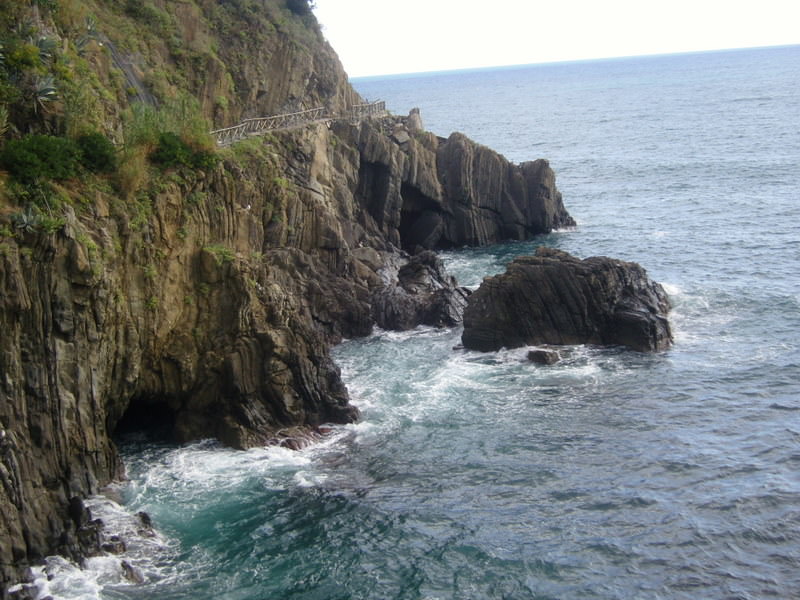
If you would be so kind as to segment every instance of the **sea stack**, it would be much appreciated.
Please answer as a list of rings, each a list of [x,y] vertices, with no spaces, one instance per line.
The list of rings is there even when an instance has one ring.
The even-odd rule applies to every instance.
[[[486,278],[478,289],[470,296],[464,315],[463,346],[469,349],[486,351],[540,344],[578,344],[619,345],[643,352],[653,352],[667,349],[673,341],[667,314],[671,306],[662,285],[649,279],[645,270],[637,264],[604,257],[593,257],[582,260],[562,251],[542,247],[532,256],[519,257],[509,264],[505,273]]]

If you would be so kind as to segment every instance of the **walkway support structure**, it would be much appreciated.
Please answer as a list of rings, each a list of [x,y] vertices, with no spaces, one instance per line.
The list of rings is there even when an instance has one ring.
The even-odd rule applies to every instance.
[[[374,116],[383,116],[386,112],[385,101],[377,101],[372,103],[355,105],[348,109],[345,115],[333,115],[329,113],[322,107],[296,112],[244,120],[237,125],[212,131],[209,133],[215,137],[218,146],[228,146],[240,140],[253,136],[262,135],[269,131],[294,128],[317,122],[340,120],[344,119],[357,121]]]

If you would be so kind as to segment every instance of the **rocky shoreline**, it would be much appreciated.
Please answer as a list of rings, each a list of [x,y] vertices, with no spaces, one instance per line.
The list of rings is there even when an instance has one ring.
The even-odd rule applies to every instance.
[[[0,508],[4,518],[0,561],[4,586],[19,579],[27,566],[54,552],[77,560],[98,549],[68,508],[124,473],[112,439],[118,427],[158,427],[178,442],[213,437],[237,449],[272,443],[295,444],[327,423],[344,423],[358,418],[328,350],[342,338],[367,335],[374,326],[403,330],[423,323],[447,327],[459,322],[468,295],[444,270],[437,256],[424,248],[528,238],[570,222],[548,165],[517,166],[459,135],[446,140],[405,125],[409,119],[390,118],[353,124],[317,125],[245,143],[245,149],[232,148],[212,172],[180,172],[153,194],[149,215],[139,223],[117,208],[115,197],[98,193],[88,214],[67,211],[65,226],[54,233],[27,231],[5,243],[0,260],[0,325],[5,333],[0,343],[2,427]],[[430,219],[419,215],[435,215],[439,237],[419,234]]]
[[[374,326],[402,330],[421,325],[452,327],[484,300],[484,289],[471,294],[446,273],[435,250],[521,240],[576,224],[565,208],[550,165],[543,159],[517,164],[457,132],[444,139],[425,130],[418,110],[408,115],[314,124],[246,140],[216,152],[201,168],[180,164],[156,169],[146,158],[124,166],[133,192],[106,174],[58,183],[63,202],[37,217],[0,183],[0,389],[0,599],[25,597],[25,587],[8,588],[30,576],[29,567],[55,553],[76,561],[119,546],[103,547],[102,524],[91,516],[83,501],[125,474],[113,437],[122,431],[148,429],[179,443],[212,437],[235,449],[270,444],[299,447],[325,434],[328,423],[349,423],[358,418],[329,350],[342,339],[368,335]],[[184,94],[198,101],[202,116],[218,125],[307,106],[324,106],[337,115],[360,101],[309,11],[294,12],[286,3],[264,2],[257,17],[239,14],[236,3],[169,3],[156,22],[115,3],[91,4],[97,19],[79,27],[59,13],[37,7],[0,8],[3,18],[30,21],[63,57],[71,76],[97,87],[96,120],[89,123],[106,141],[119,136],[138,96],[127,91],[116,62],[125,61],[125,76],[139,80],[148,74],[154,99]],[[59,105],[35,126],[20,106],[8,114],[17,131],[58,130],[66,142],[67,109]],[[166,45],[155,24],[171,23],[173,37],[193,50]],[[97,29],[114,42],[109,57]],[[220,32],[240,29],[248,35],[227,37]],[[124,51],[127,43],[146,55]]]

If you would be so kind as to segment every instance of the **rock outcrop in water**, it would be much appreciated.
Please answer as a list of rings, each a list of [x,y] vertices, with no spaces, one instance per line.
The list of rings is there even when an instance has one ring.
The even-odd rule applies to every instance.
[[[454,278],[446,275],[442,260],[432,251],[425,251],[416,255],[396,270],[396,275],[389,278],[388,285],[378,291],[372,301],[373,313],[377,325],[382,328],[393,330],[407,330],[422,324],[437,327],[447,327],[460,324],[470,290],[458,286]],[[386,265],[382,271],[394,271],[393,265]]]
[[[540,344],[582,344],[621,345],[640,351],[660,351],[670,346],[672,338],[668,321],[669,301],[662,287],[648,278],[644,269],[636,264],[603,257],[594,257],[581,260],[562,251],[540,247],[535,256],[519,257],[509,264],[505,273],[485,279],[477,291],[470,296],[464,315],[463,344],[465,348],[486,351]]]
[[[237,448],[285,442],[330,422],[348,422],[358,417],[328,350],[342,338],[367,335],[374,325],[404,329],[423,323],[448,326],[459,321],[466,296],[429,252],[409,256],[405,251],[519,239],[570,223],[546,161],[518,166],[457,134],[446,141],[423,131],[417,116],[313,125],[246,141],[218,153],[219,163],[199,170],[181,166],[159,171],[145,161],[133,176],[141,181],[135,193],[125,195],[109,175],[59,183],[59,200],[37,213],[0,178],[0,492],[0,597],[23,576],[25,567],[54,552],[78,559],[98,550],[97,533],[79,501],[124,473],[112,436],[119,431],[146,428],[180,441],[214,437]],[[148,12],[136,3],[94,3],[97,30],[113,39],[116,51],[139,61],[121,75],[100,45],[89,39],[78,56],[72,49],[85,32],[78,1],[70,4],[75,14],[29,7],[27,2],[0,7],[0,23],[29,21],[72,53],[60,66],[82,64],[92,75],[85,89],[99,88],[103,104],[82,115],[111,136],[119,132],[128,97],[124,76],[142,74],[154,96],[173,94],[178,81],[219,127],[238,117],[326,103],[334,110],[359,100],[308,13],[292,15],[284,2],[269,0],[240,15],[241,4],[199,0],[195,3],[165,2]],[[22,107],[10,117],[20,131],[46,127],[58,133],[74,125],[75,113],[59,113],[58,105],[38,124],[19,120]],[[263,50],[251,47],[256,18],[272,36]],[[204,78],[182,72],[203,64]]]

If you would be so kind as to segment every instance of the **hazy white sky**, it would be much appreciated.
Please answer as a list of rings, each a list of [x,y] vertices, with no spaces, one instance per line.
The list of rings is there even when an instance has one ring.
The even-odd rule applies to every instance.
[[[350,77],[594,58],[800,43],[800,0],[481,0],[316,0],[316,15],[328,40],[336,50]]]

